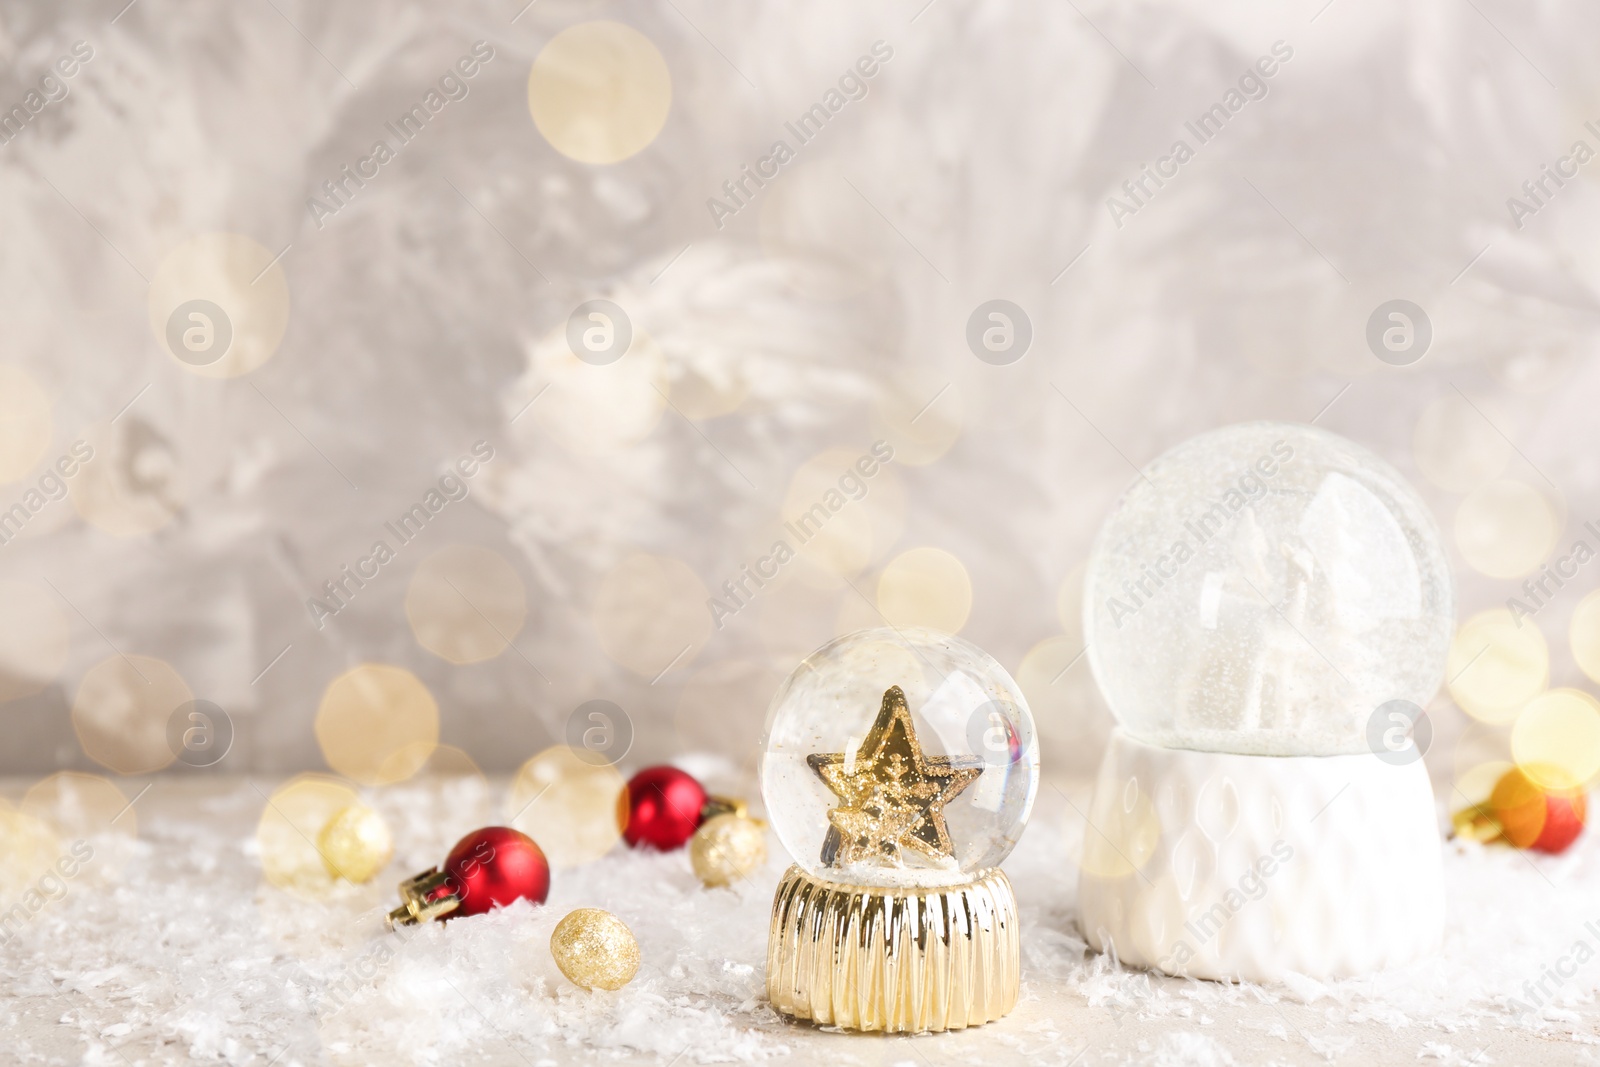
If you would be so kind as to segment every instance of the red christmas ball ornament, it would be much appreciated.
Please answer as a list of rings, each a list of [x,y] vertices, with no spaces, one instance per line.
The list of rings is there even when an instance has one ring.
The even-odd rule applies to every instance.
[[[550,884],[549,864],[541,849],[530,837],[512,828],[496,826],[472,831],[457,842],[441,866],[425,871],[400,884],[403,905],[388,914],[389,926],[481,914],[521,898],[542,904],[547,897]]]
[[[641,770],[630,779],[619,797],[617,816],[624,838],[631,847],[646,847],[666,851],[683,847],[706,820],[718,814],[731,813],[746,816],[749,807],[741,800],[709,795],[696,779],[676,767],[661,765]]]
[[[1556,854],[1565,851],[1580,834],[1586,822],[1586,798],[1582,788],[1553,786],[1547,783],[1559,781],[1564,777],[1556,770],[1514,768],[1503,775],[1493,789],[1487,804],[1505,839],[1516,847]]]
[[[643,769],[630,779],[620,799],[618,816],[625,840],[632,847],[649,847],[664,851],[680,848],[689,840],[707,816],[708,806],[715,806],[700,783],[691,776],[675,767],[663,765]]]

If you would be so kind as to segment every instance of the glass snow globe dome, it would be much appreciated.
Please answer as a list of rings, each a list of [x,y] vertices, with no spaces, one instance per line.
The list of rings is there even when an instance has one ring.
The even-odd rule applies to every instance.
[[[1423,500],[1397,471],[1345,438],[1308,426],[1260,422],[1227,427],[1192,438],[1158,457],[1126,492],[1101,529],[1085,569],[1085,631],[1092,670],[1117,720],[1135,738],[1157,746],[1259,755],[1330,755],[1368,751],[1367,725],[1377,709],[1396,700],[1424,709],[1442,681],[1454,618],[1454,590],[1441,537]]]
[[[1016,844],[1030,813],[1038,781],[1038,751],[1031,714],[1020,688],[1002,666],[975,645],[952,635],[921,628],[882,628],[855,632],[827,643],[802,661],[778,689],[770,705],[761,746],[760,779],[768,820],[797,864],[816,879],[852,885],[921,888],[964,884],[1000,862]]]

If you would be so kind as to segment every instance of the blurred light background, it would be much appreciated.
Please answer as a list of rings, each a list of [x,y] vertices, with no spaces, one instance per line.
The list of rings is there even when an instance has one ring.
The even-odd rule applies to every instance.
[[[1010,3],[595,3],[21,2],[0,3],[0,285],[6,328],[0,368],[0,773],[186,771],[172,725],[232,731],[211,772],[332,772],[369,787],[433,770],[507,772],[597,726],[626,735],[625,766],[703,752],[748,771],[773,686],[804,654],[834,635],[885,621],[959,631],[1009,667],[1031,699],[1050,776],[1091,771],[1110,723],[1082,656],[1081,567],[1097,525],[1138,468],[1187,436],[1236,420],[1310,421],[1364,443],[1417,482],[1453,548],[1463,624],[1434,717],[1434,780],[1480,796],[1512,758],[1600,766],[1600,453],[1595,446],[1599,266],[1597,11],[1576,2]],[[513,792],[550,780],[609,799],[620,781],[612,767],[562,768],[560,748],[525,766]],[[346,787],[307,779],[303,802],[338,807]],[[622,709],[600,724],[583,707],[597,699]]]

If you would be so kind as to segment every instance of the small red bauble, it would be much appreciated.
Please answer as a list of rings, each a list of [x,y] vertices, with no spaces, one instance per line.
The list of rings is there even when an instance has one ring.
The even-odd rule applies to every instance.
[[[521,898],[543,904],[548,894],[551,876],[548,863],[540,847],[527,835],[509,827],[488,827],[471,832],[456,843],[441,866],[425,871],[400,884],[403,905],[389,914],[390,925],[481,914]]]
[[[1562,853],[1580,835],[1586,820],[1586,798],[1581,788],[1562,788],[1543,785],[1533,776],[1518,768],[1505,773],[1496,784],[1488,803],[1505,839],[1516,847],[1552,853]],[[1560,777],[1558,771],[1538,777]]]
[[[618,814],[625,840],[632,847],[649,847],[664,851],[680,848],[690,839],[703,821],[708,798],[704,789],[692,776],[672,766],[657,766],[643,769],[630,779],[621,797]]]
[[[550,884],[550,870],[544,853],[531,838],[515,829],[497,826],[480,829],[465,836],[450,851],[443,866],[447,879],[441,890],[447,895],[456,895],[461,903],[452,916],[466,916],[480,914],[520,898],[542,904],[547,897]]]

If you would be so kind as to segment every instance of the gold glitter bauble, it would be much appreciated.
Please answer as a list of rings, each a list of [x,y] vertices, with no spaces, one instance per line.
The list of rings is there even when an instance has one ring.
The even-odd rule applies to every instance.
[[[696,875],[706,887],[726,886],[738,879],[747,877],[764,865],[767,855],[765,832],[762,825],[755,820],[726,812],[709,819],[696,831],[689,843],[690,859]]]
[[[387,824],[379,813],[363,804],[353,804],[338,812],[324,827],[318,835],[318,849],[331,876],[360,884],[370,882],[393,858],[393,840]]]
[[[576,985],[588,989],[617,990],[628,984],[636,974],[640,963],[639,947],[630,929],[617,917],[601,909],[581,908],[566,915],[553,930],[550,944],[552,955],[563,974]]]

